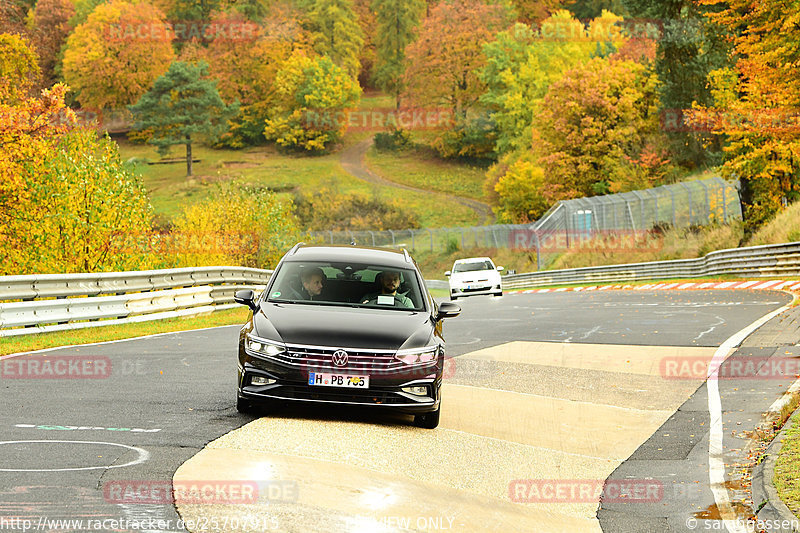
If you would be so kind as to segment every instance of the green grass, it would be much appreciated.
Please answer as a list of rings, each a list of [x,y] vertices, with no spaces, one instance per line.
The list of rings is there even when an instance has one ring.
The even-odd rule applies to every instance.
[[[422,148],[411,148],[395,151],[379,151],[373,146],[367,154],[366,160],[369,166],[386,179],[411,186],[469,198],[486,202],[483,186],[485,179],[486,167],[469,165],[440,159],[431,150]]]
[[[246,307],[241,307],[193,317],[177,318],[130,324],[103,326],[70,331],[32,334],[18,337],[0,338],[0,356],[15,353],[38,350],[56,347],[116,340],[154,334],[246,323],[249,311]]]
[[[781,499],[795,515],[800,515],[800,412],[795,412],[791,419],[791,427],[786,431],[781,450],[776,461],[773,482]]]
[[[214,149],[198,145],[193,148],[193,155],[201,161],[194,164],[193,176],[187,179],[185,162],[163,165],[136,164],[135,170],[142,178],[157,217],[162,220],[171,220],[180,214],[184,206],[202,201],[214,193],[216,184],[225,182],[268,187],[288,196],[296,192],[311,192],[326,187],[341,193],[359,192],[374,195],[384,200],[396,199],[406,208],[416,213],[422,227],[437,227],[453,225],[472,225],[478,222],[478,217],[472,210],[454,201],[443,200],[440,196],[372,185],[347,174],[339,163],[340,152],[316,156],[284,153],[272,146],[250,148],[241,150]],[[118,142],[123,160],[135,158],[157,161],[160,157],[153,147],[123,141]],[[363,132],[345,137],[343,146],[359,141],[369,134]],[[170,157],[183,155],[180,151],[174,150]]]

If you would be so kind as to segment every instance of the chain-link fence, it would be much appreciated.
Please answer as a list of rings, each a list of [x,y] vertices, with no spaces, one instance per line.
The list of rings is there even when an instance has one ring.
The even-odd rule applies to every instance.
[[[531,224],[373,231],[311,231],[311,238],[317,242],[331,244],[351,244],[384,247],[406,247],[412,250],[449,251],[479,247],[528,249],[536,252],[539,269],[543,266],[542,255],[572,248],[595,238],[627,238],[628,246],[637,246],[637,240],[658,224],[676,227],[702,226],[717,222],[725,223],[731,220],[741,220],[742,216],[738,184],[726,182],[720,176],[625,193],[576,199],[558,202],[537,221]]]

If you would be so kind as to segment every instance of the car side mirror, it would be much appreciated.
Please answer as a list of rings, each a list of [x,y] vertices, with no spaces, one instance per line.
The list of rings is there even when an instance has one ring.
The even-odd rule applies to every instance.
[[[503,271],[504,269],[504,267],[502,266],[497,266],[496,269],[498,271]]]
[[[249,289],[241,290],[235,292],[234,297],[234,301],[239,304],[246,305],[254,312],[258,310],[258,306],[255,301],[255,295],[254,291]]]
[[[447,277],[451,276],[451,271],[446,271],[444,275]]]
[[[438,312],[436,318],[437,321],[441,320],[445,318],[452,318],[456,317],[460,314],[461,310],[460,306],[451,302],[444,302],[439,305]]]

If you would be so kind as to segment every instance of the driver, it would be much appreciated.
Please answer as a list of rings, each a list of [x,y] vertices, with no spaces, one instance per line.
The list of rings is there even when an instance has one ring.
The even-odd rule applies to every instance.
[[[400,272],[387,270],[380,273],[376,276],[376,280],[381,290],[382,291],[368,294],[361,298],[363,304],[369,303],[372,300],[376,300],[381,295],[392,295],[401,307],[414,308],[414,305],[410,298],[402,294],[396,293],[400,286]]]

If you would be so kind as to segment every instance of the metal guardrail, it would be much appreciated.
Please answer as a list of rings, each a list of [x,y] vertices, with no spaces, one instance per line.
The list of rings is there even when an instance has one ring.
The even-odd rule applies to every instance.
[[[768,245],[723,250],[712,252],[702,258],[567,269],[536,272],[503,276],[503,289],[509,289],[549,285],[583,283],[611,283],[658,279],[697,278],[722,275],[732,275],[742,277],[759,277],[800,276],[800,242]]]
[[[236,290],[245,289],[263,290],[273,271],[239,267],[203,267],[147,271],[86,274],[58,274],[0,277],[0,337],[137,322],[197,314],[234,307],[233,295]]]
[[[205,267],[147,271],[88,274],[62,274],[0,277],[0,337],[145,321],[196,314],[234,307],[233,293],[240,289],[263,290],[273,271],[238,267]],[[800,242],[714,251],[702,258],[556,270],[502,276],[504,290],[545,285],[586,283],[611,283],[658,279],[696,278],[723,275],[746,277],[800,276]],[[447,281],[425,280],[429,288],[446,288]]]

